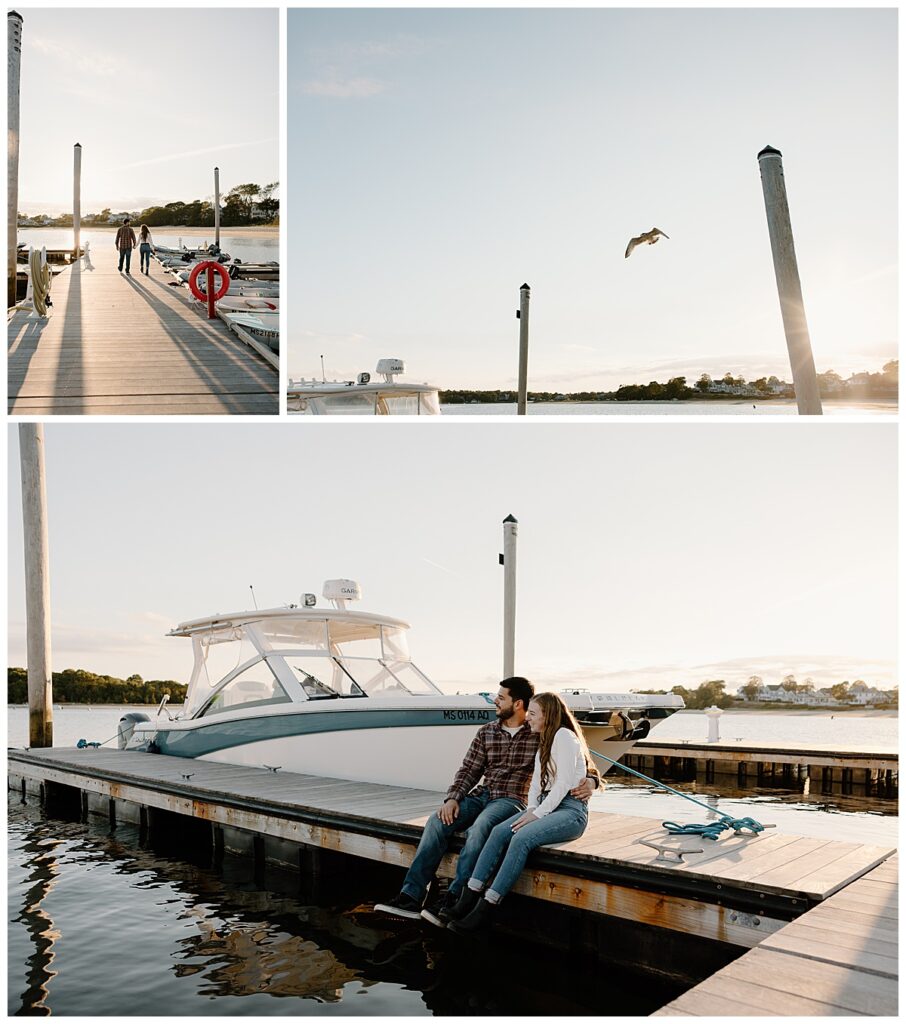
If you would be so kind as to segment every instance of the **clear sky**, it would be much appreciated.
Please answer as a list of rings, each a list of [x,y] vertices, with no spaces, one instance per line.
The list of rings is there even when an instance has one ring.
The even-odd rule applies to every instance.
[[[19,210],[30,214],[72,212],[74,143],[82,144],[82,212],[134,210],[161,203],[199,199],[213,196],[213,166],[220,165],[222,195],[240,183],[266,184],[279,178],[279,106],[278,17],[275,9],[165,7],[131,10],[111,7],[88,9],[23,9]]]
[[[381,355],[406,358],[411,377],[446,387],[514,387],[517,367],[519,286],[532,285],[529,387],[571,391],[708,373],[790,377],[756,155],[767,143],[781,150],[809,325],[818,371],[876,371],[897,352],[897,11],[848,9],[537,9],[457,10],[290,9],[288,24],[288,89],[291,270],[301,287],[290,311],[290,372],[294,376],[319,374],[323,352],[329,377],[372,369]],[[671,236],[623,258],[628,239],[654,226]]]
[[[368,426],[313,422],[298,430],[283,424],[48,424],[46,438],[55,668],[80,667],[115,675],[186,679],[192,657],[188,643],[163,634],[181,620],[252,607],[250,583],[262,608],[289,603],[333,577],[356,578],[364,591],[360,607],[410,621],[413,658],[449,690],[494,686],[502,671],[502,521],[509,513],[519,518],[517,670],[544,686],[577,685],[603,690],[694,685],[715,676],[737,684],[754,672],[775,683],[789,670],[825,685],[847,679],[893,685],[896,650],[896,425],[859,423],[589,423],[405,424],[386,419]],[[18,427],[11,427],[9,457],[9,665],[25,664]]]

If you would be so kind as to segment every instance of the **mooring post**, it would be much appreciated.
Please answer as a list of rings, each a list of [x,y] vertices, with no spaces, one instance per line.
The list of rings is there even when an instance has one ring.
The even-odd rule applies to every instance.
[[[520,307],[516,315],[520,322],[517,415],[525,415],[527,410],[527,371],[528,355],[530,286],[525,282],[520,289]]]
[[[758,154],[773,260],[799,415],[822,415],[822,408],[816,370],[809,336],[795,251],[783,170],[781,152],[768,145]]]
[[[508,515],[503,522],[504,544],[504,551],[499,560],[504,568],[504,634],[503,657],[503,678],[509,678],[515,674],[515,630],[516,608],[516,555],[518,524],[514,515]]]
[[[43,425],[38,422],[19,425],[20,455],[24,533],[24,552],[27,636],[27,682],[29,709],[29,746],[39,748],[53,746],[50,608],[50,593],[48,559],[48,535],[44,459],[44,440]]]
[[[18,12],[11,10],[8,14],[8,308],[13,307],[16,303],[18,188],[19,145],[21,44],[23,19]]]
[[[219,250],[220,244],[220,195],[219,172],[219,167],[214,167],[214,216],[215,238],[215,245]]]
[[[77,142],[74,146],[73,208],[74,247],[73,258],[77,260],[80,256],[80,224],[81,220],[80,205],[81,162],[82,146]]]

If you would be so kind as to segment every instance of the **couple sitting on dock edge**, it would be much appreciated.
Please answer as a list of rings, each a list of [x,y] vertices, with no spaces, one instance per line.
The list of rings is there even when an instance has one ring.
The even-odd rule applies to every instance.
[[[587,802],[601,778],[590,756],[582,732],[567,706],[556,693],[534,693],[534,686],[522,676],[502,680],[495,702],[498,717],[477,732],[439,810],[430,816],[398,896],[386,903],[376,903],[375,910],[393,916],[425,920],[458,933],[469,933],[488,924],[497,906],[516,882],[531,851],[540,845],[570,841],[584,834],[588,820]],[[465,844],[457,860],[456,872],[447,892],[423,908],[426,894],[454,833],[466,830]]]
[[[130,268],[132,251],[137,243],[135,232],[132,228],[130,218],[124,218],[122,226],[118,230],[115,237],[115,246],[119,254],[119,262],[118,269],[122,274],[125,265],[125,275],[131,276]],[[150,230],[143,224],[140,228],[140,271],[149,276],[150,258],[152,251],[152,242]]]

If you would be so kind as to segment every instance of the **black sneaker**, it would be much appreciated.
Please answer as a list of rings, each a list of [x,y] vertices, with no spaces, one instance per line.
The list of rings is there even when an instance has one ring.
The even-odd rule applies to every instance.
[[[374,911],[392,916],[419,920],[421,915],[421,903],[402,891],[398,896],[386,903],[379,903],[375,905]]]
[[[421,918],[440,928],[445,928],[451,918],[450,912],[460,898],[458,893],[448,891],[436,899],[428,906],[421,911]]]
[[[457,901],[447,909],[445,918],[447,926],[454,921],[458,921],[466,917],[475,907],[479,902],[482,896],[482,892],[476,891],[471,889],[467,886],[459,895]]]

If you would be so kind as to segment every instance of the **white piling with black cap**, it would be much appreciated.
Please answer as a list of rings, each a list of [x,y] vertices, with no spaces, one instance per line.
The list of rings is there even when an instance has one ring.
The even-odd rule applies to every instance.
[[[758,155],[774,266],[798,409],[801,415],[822,415],[822,408],[816,371],[805,314],[801,285],[795,252],[781,154],[779,150],[767,145]]]
[[[220,194],[219,167],[214,167],[214,216],[215,238],[215,245],[219,250],[220,244]]]
[[[504,607],[503,678],[509,678],[515,674],[515,632],[516,610],[516,558],[518,523],[514,515],[508,515],[503,522],[503,541],[504,551],[499,557],[504,569]]]
[[[520,289],[520,307],[516,315],[520,322],[517,415],[525,415],[527,410],[527,370],[528,358],[530,286],[525,282]]]
[[[47,517],[43,425],[38,422],[19,425],[20,458],[24,536],[24,556],[26,603],[27,681],[29,712],[29,747],[51,747],[53,742],[50,597]]]
[[[74,245],[73,258],[78,259],[80,255],[80,242],[81,208],[80,198],[81,184],[81,166],[82,146],[77,142],[74,146],[73,210]]]
[[[20,98],[21,49],[23,18],[18,12],[11,10],[8,14],[8,308],[14,307],[16,300],[18,189]]]

